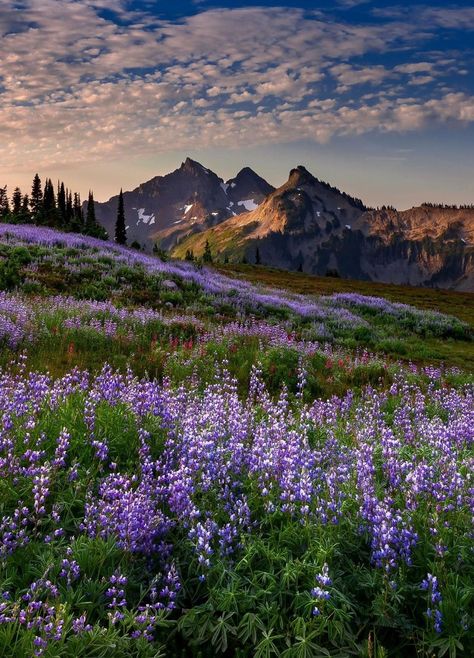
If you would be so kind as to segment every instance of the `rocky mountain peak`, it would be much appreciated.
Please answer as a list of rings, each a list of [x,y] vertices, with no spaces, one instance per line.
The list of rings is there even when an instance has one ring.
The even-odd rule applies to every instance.
[[[298,165],[298,166],[290,171],[288,180],[287,184],[290,186],[297,187],[303,185],[310,185],[316,183],[317,179],[302,165]]]
[[[187,157],[185,161],[181,165],[180,170],[184,172],[189,173],[193,175],[197,175],[210,174],[209,170],[202,165],[198,162],[194,160],[189,157]]]

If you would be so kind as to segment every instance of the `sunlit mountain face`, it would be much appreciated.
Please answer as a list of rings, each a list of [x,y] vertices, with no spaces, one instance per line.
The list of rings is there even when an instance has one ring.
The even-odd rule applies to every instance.
[[[472,34],[474,27],[474,9],[465,3],[377,2],[350,0],[307,2],[293,0],[153,2],[45,0],[0,0],[0,136],[1,140],[0,185],[29,189],[34,172],[54,178],[67,176],[84,195],[91,186],[99,200],[173,169],[189,154],[228,178],[246,164],[258,171],[273,185],[278,185],[295,163],[302,163],[321,177],[363,198],[370,206],[390,202],[402,209],[424,201],[467,203],[472,201],[474,94]]]

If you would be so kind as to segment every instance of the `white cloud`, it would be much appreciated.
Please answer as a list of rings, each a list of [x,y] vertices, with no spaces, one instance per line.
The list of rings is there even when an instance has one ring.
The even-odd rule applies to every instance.
[[[305,139],[324,142],[336,135],[359,134],[370,131],[413,131],[433,121],[473,121],[473,99],[468,95],[449,90],[421,98],[430,82],[443,76],[454,61],[415,59],[420,36],[419,25],[393,21],[388,24],[350,25],[296,9],[261,8],[204,11],[174,23],[127,12],[125,3],[106,0],[29,0],[20,15],[10,0],[0,0],[0,32],[3,56],[0,60],[0,140],[13,145],[2,153],[2,166],[7,170],[21,167],[26,160],[38,166],[107,160],[165,150],[244,145]],[[360,57],[388,52],[399,50],[401,63],[393,67],[360,64]],[[342,101],[337,99],[357,85],[370,85],[370,92]],[[96,8],[113,8],[121,17],[120,26],[100,15]],[[433,13],[436,24],[450,26],[454,14]],[[405,97],[408,82],[413,98]]]

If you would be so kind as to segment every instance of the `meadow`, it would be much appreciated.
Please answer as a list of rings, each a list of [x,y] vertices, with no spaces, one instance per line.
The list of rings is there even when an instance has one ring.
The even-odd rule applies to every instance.
[[[28,226],[0,226],[0,655],[13,657],[228,656],[266,658],[448,656],[470,656],[474,645],[473,456],[474,428],[473,323],[467,295],[455,303],[434,291],[381,289],[362,283],[324,281],[242,266],[233,271],[200,267],[188,262],[168,261],[87,237]]]

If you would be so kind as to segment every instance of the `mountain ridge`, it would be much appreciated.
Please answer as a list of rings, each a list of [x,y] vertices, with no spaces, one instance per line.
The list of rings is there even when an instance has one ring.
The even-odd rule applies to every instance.
[[[178,168],[168,174],[156,176],[129,191],[123,193],[129,243],[135,241],[149,249],[157,240],[164,248],[170,248],[186,234],[198,232],[230,217],[246,212],[256,207],[274,188],[248,166],[241,169],[235,177],[226,181],[198,162],[187,157]],[[103,203],[95,202],[97,220],[104,226],[111,236],[114,232],[118,195]]]
[[[474,290],[474,208],[441,206],[426,203],[403,211],[391,207],[369,208],[360,200],[317,178],[302,165],[292,168],[286,181],[276,189],[249,167],[244,167],[233,177],[226,181],[210,169],[188,157],[171,173],[155,177],[124,193],[128,240],[137,242],[149,251],[155,243],[180,259],[190,254],[201,257],[208,241],[213,255],[221,260],[258,262],[291,271],[300,270],[316,275],[335,274],[342,277],[393,283]],[[113,235],[118,197],[113,197],[106,203],[96,203],[97,220]]]
[[[200,257],[207,241],[212,252],[222,260],[257,262],[288,270],[300,270],[313,274],[324,275],[330,273],[344,277],[385,282],[474,290],[474,208],[438,207],[426,204],[403,211],[388,207],[376,209],[366,207],[363,202],[318,179],[300,165],[290,171],[288,180],[267,196],[257,209],[226,220],[194,236],[187,237],[171,250],[172,256],[183,257],[188,252]]]

